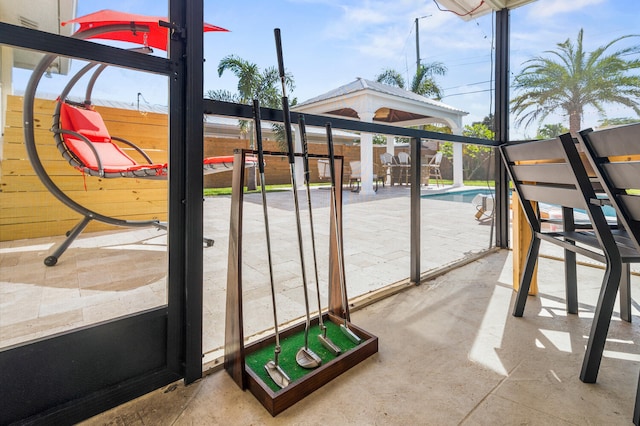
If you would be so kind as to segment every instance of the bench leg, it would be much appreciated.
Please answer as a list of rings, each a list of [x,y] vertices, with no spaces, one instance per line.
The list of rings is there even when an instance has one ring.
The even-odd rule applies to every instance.
[[[536,263],[538,256],[541,239],[534,237],[532,239],[527,257],[526,264],[521,279],[516,299],[516,302],[513,311],[513,316],[522,317],[528,294]]]
[[[569,250],[565,250],[565,279],[566,301],[566,309],[568,314],[578,314],[577,282],[576,253]]]
[[[565,264],[565,283],[566,305],[567,314],[578,314],[577,281],[576,252],[566,249],[564,250]],[[565,232],[571,232],[575,231],[575,223],[572,209],[564,207],[562,208],[563,216],[563,228]],[[568,243],[575,246],[575,241],[567,240]]]
[[[636,394],[634,412],[633,417],[633,421],[634,425],[639,426],[640,426],[640,377],[639,377],[637,390]]]
[[[599,368],[613,311],[621,277],[622,267],[622,263],[608,261],[592,324],[586,351],[580,375],[580,380],[586,383],[595,383],[597,378]]]
[[[627,322],[632,322],[631,305],[630,282],[630,264],[626,263],[622,263],[622,273],[620,281],[620,315],[621,319]]]

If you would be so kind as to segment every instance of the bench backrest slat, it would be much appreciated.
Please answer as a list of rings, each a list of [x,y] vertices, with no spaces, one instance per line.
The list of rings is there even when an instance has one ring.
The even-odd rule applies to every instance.
[[[552,187],[546,186],[536,185],[520,184],[520,190],[523,197],[528,200],[580,209],[586,209],[586,204],[583,197],[573,188]]]
[[[512,159],[517,159],[519,161],[538,161],[542,160],[548,162],[555,160],[560,160],[564,161],[564,156],[561,145],[554,139],[547,140],[527,142],[508,145],[508,150]]]
[[[636,195],[621,195],[616,197],[626,206],[632,220],[636,222],[640,221],[640,196]]]
[[[544,163],[540,164],[515,164],[513,167],[513,171],[520,181],[524,181],[551,184],[575,185],[575,178],[566,163]]]
[[[607,174],[614,189],[619,190],[636,189],[640,189],[640,162],[635,161],[633,162],[623,162],[603,163],[602,165],[603,169]]]

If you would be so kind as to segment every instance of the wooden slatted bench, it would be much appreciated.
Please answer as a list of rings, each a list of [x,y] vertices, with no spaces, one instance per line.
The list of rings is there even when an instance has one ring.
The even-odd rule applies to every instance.
[[[572,137],[568,133],[559,138],[542,141],[533,141],[502,145],[500,151],[532,232],[532,236],[513,311],[513,316],[522,316],[539,251],[541,240],[563,247],[565,254],[565,276],[567,313],[578,313],[576,262],[576,253],[604,263],[606,268],[580,375],[582,381],[592,383],[596,380],[619,285],[622,277],[628,274],[628,263],[640,262],[640,253],[630,245],[624,232],[620,230],[612,231],[602,210],[601,201],[597,196],[583,164]],[[562,231],[544,231],[538,212],[538,202],[561,206],[563,211]],[[578,227],[573,213],[576,208],[587,213],[591,225],[589,230]],[[629,299],[628,291],[624,291],[621,298]],[[628,279],[623,287],[628,285]]]

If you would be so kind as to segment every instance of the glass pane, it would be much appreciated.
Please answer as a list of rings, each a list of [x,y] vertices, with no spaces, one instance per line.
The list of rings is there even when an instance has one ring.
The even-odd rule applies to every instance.
[[[439,167],[427,162],[422,171],[425,183],[429,174],[428,185],[423,187],[421,201],[422,230],[421,235],[422,252],[421,257],[421,266],[423,271],[432,271],[481,252],[492,246],[494,238],[494,168],[493,148],[475,146],[469,150],[467,145],[462,145],[462,164],[457,164],[452,154],[455,150],[448,151],[444,145],[439,152],[445,153]],[[463,177],[464,186],[452,185],[455,167],[460,167],[460,173]],[[438,178],[438,171],[442,177],[442,184]],[[434,161],[432,157],[424,160]]]
[[[25,92],[34,67],[43,57],[42,53],[2,45],[2,55],[3,135],[1,143],[2,173],[0,177],[0,348],[165,305],[167,301],[166,280],[167,258],[166,231],[153,223],[167,223],[167,180],[154,175],[167,163],[168,141],[167,92],[168,82],[166,77],[112,67],[96,74],[100,66],[92,67],[68,92],[67,99],[75,103],[65,108],[55,100],[68,91],[64,87],[89,64],[85,60],[73,58],[56,58],[38,79],[36,93]],[[56,12],[49,15],[58,17],[57,2],[44,2],[37,11],[25,4],[20,23],[10,21],[3,6],[1,21],[54,32],[60,22],[50,22],[42,16],[49,3],[56,5]],[[33,137],[25,137],[23,113],[25,102],[34,97]],[[117,141],[116,137],[131,141],[144,151],[155,166],[141,169],[153,171],[153,179],[147,179],[136,166],[148,161],[131,146]],[[94,217],[73,241],[67,239],[84,215]],[[58,127],[82,134],[69,137],[49,130]],[[28,150],[25,140],[33,140],[33,150]],[[65,111],[61,123],[57,118],[61,109]],[[94,10],[78,10],[78,14],[90,13]],[[61,20],[71,19],[64,12]]]

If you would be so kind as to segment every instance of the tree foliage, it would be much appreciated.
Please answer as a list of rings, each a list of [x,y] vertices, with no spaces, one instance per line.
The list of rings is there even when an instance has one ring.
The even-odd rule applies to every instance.
[[[263,107],[282,108],[281,80],[277,68],[269,67],[261,71],[256,64],[234,55],[230,55],[221,59],[218,66],[218,76],[221,77],[227,69],[238,78],[237,93],[232,93],[226,90],[208,90],[206,96],[211,99],[252,105],[253,99],[258,99]],[[253,129],[252,122],[244,120],[238,120],[241,133],[249,136],[251,141],[253,140]],[[273,124],[278,142],[284,147],[284,130],[282,125]],[[285,72],[285,86],[289,94],[295,87],[293,77]],[[295,105],[298,101],[294,98],[290,100],[291,105]]]
[[[640,59],[630,57],[640,53],[640,46],[627,47],[613,52],[608,52],[614,44],[637,35],[628,35],[619,37],[589,53],[583,50],[583,29],[579,30],[575,43],[569,39],[557,45],[557,50],[546,51],[547,56],[538,56],[525,62],[526,66],[515,78],[513,87],[520,94],[511,101],[513,111],[516,115],[516,123],[528,125],[535,121],[542,122],[549,114],[559,112],[569,117],[569,130],[575,134],[581,127],[585,107],[594,107],[601,115],[605,116],[604,103],[621,104],[631,108],[640,116],[640,76],[629,73],[640,67]]]
[[[393,69],[385,69],[375,77],[376,81],[382,83],[398,87],[426,97],[433,97],[437,99],[441,98],[443,94],[442,88],[436,82],[434,77],[438,75],[443,76],[448,72],[446,66],[439,62],[433,62],[425,65],[421,64],[416,73],[412,79],[410,87],[407,87],[404,79],[401,73]]]
[[[396,70],[392,69],[384,69],[380,74],[376,76],[376,82],[382,83],[401,88],[406,89],[406,84],[404,79],[401,73]]]
[[[600,121],[599,127],[616,126],[624,125],[628,124],[632,124],[640,122],[640,118],[620,117],[622,118],[608,118]]]
[[[483,176],[481,172],[488,170],[488,163],[492,153],[492,148],[483,145],[467,144],[463,144],[463,167],[464,179],[473,180],[484,179],[488,176]],[[475,122],[470,125],[465,126],[462,133],[465,136],[473,137],[483,139],[493,140],[495,135],[493,131],[484,123],[490,121],[488,116],[481,122]],[[444,142],[441,147],[444,156],[451,160],[453,157],[453,142]]]
[[[542,127],[538,128],[537,132],[536,139],[551,139],[556,137],[569,131],[569,129],[565,127],[562,123],[558,123],[554,124],[546,124]]]
[[[412,80],[410,91],[426,97],[432,97],[437,99],[441,99],[443,95],[442,89],[436,82],[434,77],[437,75],[443,76],[446,74],[447,68],[441,62],[434,62],[426,65],[421,64]]]

